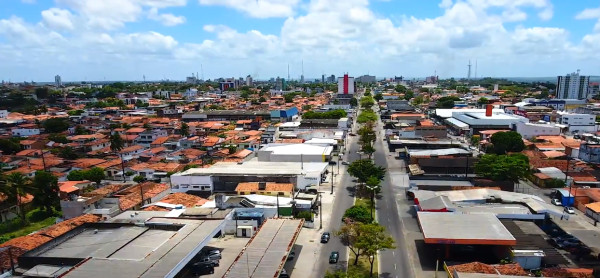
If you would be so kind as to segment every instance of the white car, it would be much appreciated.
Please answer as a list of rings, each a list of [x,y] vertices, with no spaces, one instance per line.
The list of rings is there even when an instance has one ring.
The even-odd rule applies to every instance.
[[[564,211],[568,213],[569,214],[575,214],[575,211],[573,207],[568,207],[568,206],[564,208]]]
[[[552,199],[551,202],[552,204],[558,206],[562,206],[562,202],[558,199]]]

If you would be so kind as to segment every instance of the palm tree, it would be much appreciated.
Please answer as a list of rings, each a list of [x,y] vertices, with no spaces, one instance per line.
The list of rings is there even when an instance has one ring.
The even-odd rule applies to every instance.
[[[20,172],[14,172],[10,174],[2,177],[1,191],[8,196],[9,200],[14,201],[17,205],[19,209],[19,215],[24,222],[26,221],[26,214],[22,198],[26,196],[33,191],[31,180]]]
[[[124,148],[123,147],[124,143],[122,138],[121,137],[118,133],[119,132],[113,132],[113,134],[111,134],[109,138],[110,142],[110,147],[111,151],[115,152],[115,153],[119,151]]]

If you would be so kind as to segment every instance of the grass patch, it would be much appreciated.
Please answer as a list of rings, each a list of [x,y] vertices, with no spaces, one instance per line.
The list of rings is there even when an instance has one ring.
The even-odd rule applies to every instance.
[[[360,255],[357,265],[353,265],[355,257],[354,253],[350,252],[348,264],[348,277],[370,277],[370,264],[367,257]],[[376,256],[373,266],[373,277],[378,277],[378,259]]]
[[[4,226],[2,228],[3,233],[0,233],[0,243],[3,243],[11,239],[27,235],[31,233],[47,227],[52,225],[56,223],[56,215],[50,215],[40,212],[33,211],[27,214],[29,222],[26,226],[18,217],[10,221],[15,223],[11,225],[6,225],[9,223],[2,223],[6,226]]]
[[[371,211],[372,203],[370,198],[357,198],[359,197],[355,198],[355,203],[354,205],[358,206],[362,206],[367,208]],[[371,216],[374,220],[375,218],[375,210],[373,210],[373,212]]]

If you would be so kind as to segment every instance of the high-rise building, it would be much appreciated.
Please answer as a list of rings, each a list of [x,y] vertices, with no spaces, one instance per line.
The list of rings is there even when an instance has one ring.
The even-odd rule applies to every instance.
[[[565,76],[558,76],[557,79],[556,98],[563,99],[586,99],[589,95],[589,76],[580,76],[579,71],[572,73]]]
[[[326,75],[322,74],[321,83],[325,83],[325,76]]]
[[[251,76],[249,74],[246,78],[246,86],[253,86],[253,80]]]
[[[357,78],[356,79],[357,82],[368,83],[374,83],[376,82],[376,78],[377,77],[368,75],[364,75]]]
[[[60,75],[56,75],[55,78],[55,87],[62,87],[62,80]]]
[[[355,90],[354,82],[354,78],[353,77],[349,77],[348,74],[344,74],[344,76],[338,78],[338,94],[346,94],[344,95],[350,94],[354,94]]]

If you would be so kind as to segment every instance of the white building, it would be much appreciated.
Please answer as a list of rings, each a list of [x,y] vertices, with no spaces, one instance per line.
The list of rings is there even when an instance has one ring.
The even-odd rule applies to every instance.
[[[15,137],[27,137],[40,134],[40,129],[38,128],[15,128],[11,130],[12,132],[12,136]]]
[[[6,110],[0,110],[0,118],[4,119],[8,117],[9,112]]]
[[[328,162],[331,158],[331,154],[334,148],[333,145],[327,144],[278,144],[274,143],[263,146],[257,153],[258,161],[283,162]]]
[[[249,74],[246,78],[246,86],[253,86],[253,79]]]
[[[515,125],[515,129],[523,138],[530,139],[537,136],[552,135],[561,135],[561,127],[555,124],[531,123],[517,122]]]
[[[572,73],[565,76],[558,76],[557,81],[556,98],[563,99],[584,99],[588,98],[589,92],[588,88],[589,86],[589,76],[579,76],[579,69],[576,73]]]
[[[526,118],[514,115],[510,115],[503,112],[499,113],[493,112],[489,114],[485,112],[463,112],[459,109],[452,113],[452,118],[446,119],[445,122],[454,128],[464,130],[468,129],[469,134],[473,135],[482,130],[495,129],[509,129],[518,122],[526,123],[530,121]]]
[[[558,112],[561,117],[557,120],[562,124],[567,125],[570,132],[576,132],[580,133],[587,132],[596,132],[598,128],[597,127],[595,122],[596,120],[596,116],[591,114],[579,114],[562,112]]]
[[[355,92],[354,77],[349,77],[348,74],[344,74],[344,76],[338,78],[338,94],[354,94]]]
[[[314,185],[319,186],[325,178],[328,167],[328,163],[324,162],[268,162],[252,159],[241,164],[233,162],[218,162],[210,167],[206,168],[193,168],[186,171],[171,175],[172,192],[204,191],[205,192],[233,192],[238,183],[243,182],[269,182],[290,183],[294,184],[295,189],[303,189],[310,185]]]

